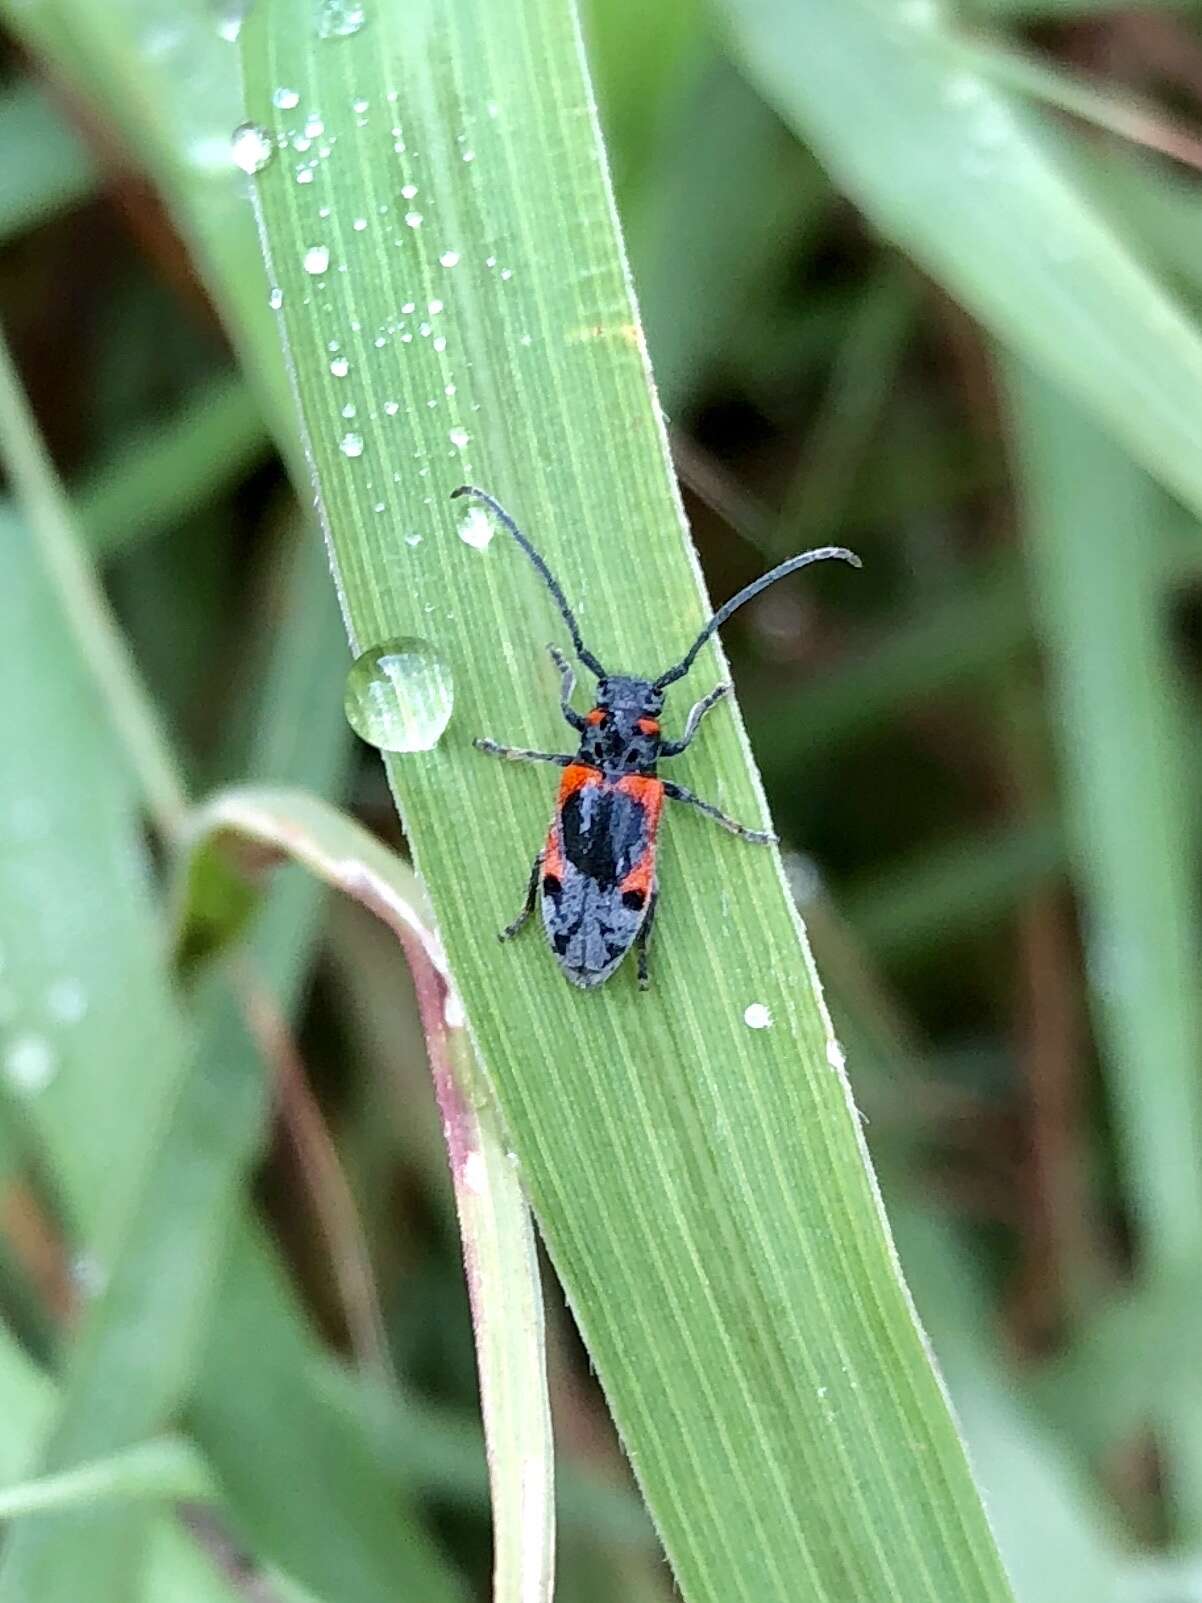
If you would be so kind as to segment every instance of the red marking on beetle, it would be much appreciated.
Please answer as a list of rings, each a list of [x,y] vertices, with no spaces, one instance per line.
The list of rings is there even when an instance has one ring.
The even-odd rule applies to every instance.
[[[573,763],[564,768],[558,794],[558,806],[561,810],[568,798],[578,790],[591,783],[599,783],[602,777],[599,770],[586,764]]]
[[[541,879],[553,878],[561,882],[564,876],[564,864],[558,829],[558,820],[554,820],[550,829],[544,849],[541,870]]]
[[[596,726],[604,722],[606,715],[604,710],[600,708],[593,708],[585,717],[585,722],[592,726]]]
[[[665,794],[663,784],[657,777],[635,773],[621,776],[617,781],[616,788],[634,800],[645,812],[649,837],[654,838]],[[565,774],[572,772],[570,768],[565,770]]]
[[[656,852],[654,837],[653,836],[639,860],[619,885],[619,890],[623,897],[633,893],[639,895],[645,900],[651,891],[654,879]]]
[[[647,736],[653,736],[660,734],[660,725],[658,721],[652,718],[642,718],[637,721],[636,726],[641,733]]]

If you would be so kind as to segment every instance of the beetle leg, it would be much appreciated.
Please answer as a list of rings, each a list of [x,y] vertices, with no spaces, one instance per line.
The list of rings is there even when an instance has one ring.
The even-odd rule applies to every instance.
[[[751,843],[764,844],[778,843],[778,838],[773,832],[754,830],[736,821],[683,787],[664,780],[663,785],[664,794],[670,799],[686,803],[696,808],[730,832]]]
[[[534,861],[529,880],[524,905],[516,918],[499,933],[498,940],[508,941],[518,934],[533,912],[537,896],[543,854],[540,852]]]
[[[658,897],[658,891],[653,891],[648,906],[646,916],[636,938],[638,986],[641,992],[648,990],[650,986],[647,952],[648,944],[651,936]]]
[[[573,755],[548,753],[521,748],[516,748],[483,738],[477,738],[472,742],[476,748],[484,753],[514,761],[547,762],[563,767],[570,765],[575,760]]]
[[[578,731],[582,731],[587,727],[583,716],[571,706],[570,701],[575,685],[575,673],[570,663],[556,644],[550,643],[547,650],[561,675],[561,710],[567,722]]]
[[[728,682],[718,685],[706,696],[695,704],[690,711],[680,740],[664,743],[659,747],[658,758],[673,757],[683,752],[693,739],[704,716],[731,692],[732,687]]]

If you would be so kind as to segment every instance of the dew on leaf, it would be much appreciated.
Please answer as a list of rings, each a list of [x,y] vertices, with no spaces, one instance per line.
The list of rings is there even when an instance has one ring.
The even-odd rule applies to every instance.
[[[406,753],[432,750],[448,725],[453,708],[453,684],[450,666],[429,642],[419,638],[403,637],[372,647],[357,658],[348,675],[344,703],[347,719],[360,738],[382,750]]]
[[[257,123],[244,122],[235,129],[231,137],[230,150],[234,165],[249,176],[262,171],[274,157],[276,147],[269,132]]]
[[[367,19],[366,7],[357,0],[316,0],[316,30],[320,38],[326,39],[353,36],[362,28]]]

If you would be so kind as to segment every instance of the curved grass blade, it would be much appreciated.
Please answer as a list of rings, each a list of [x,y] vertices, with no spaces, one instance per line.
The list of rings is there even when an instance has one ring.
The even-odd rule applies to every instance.
[[[220,836],[230,834],[287,855],[375,912],[398,936],[413,974],[448,1146],[475,1330],[494,1520],[494,1596],[498,1603],[534,1603],[551,1597],[554,1574],[553,1451],[547,1393],[541,1289],[529,1211],[489,1101],[480,1086],[459,1000],[451,985],[421,888],[408,868],[361,827],[317,798],[285,790],[248,789],[222,792],[195,814],[197,858],[216,848]]]

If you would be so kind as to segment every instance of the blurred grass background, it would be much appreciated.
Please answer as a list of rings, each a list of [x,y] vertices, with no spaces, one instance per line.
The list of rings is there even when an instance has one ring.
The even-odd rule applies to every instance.
[[[1202,36],[1195,8],[1004,0],[846,8],[876,39],[844,104],[798,45],[798,18],[834,37],[828,7],[593,0],[587,20],[595,76],[650,349],[710,590],[724,597],[773,559],[809,543],[846,541],[865,558],[862,584],[772,593],[730,636],[742,703],[811,930],[911,1285],[948,1379],[1020,1599],[1202,1599],[1202,1121],[1196,714],[1201,645],[1197,324],[1202,305]],[[270,445],[271,398],[235,364],[198,263],[221,232],[220,212],[193,206],[184,238],[140,146],[137,96],[121,109],[66,25],[90,8],[13,4],[0,98],[0,321],[120,625],[193,792],[249,776],[309,785],[402,847],[375,755],[353,748],[338,713],[346,654],[316,542]],[[366,916],[285,875],[254,934],[359,1210],[396,1395],[349,1385],[346,1359],[363,1361],[285,1108],[258,1171],[252,1217],[223,1273],[221,1328],[204,1331],[170,1495],[183,1499],[184,1523],[156,1525],[154,1598],[301,1598],[373,1598],[408,1573],[412,1597],[486,1595],[490,1535],[471,1338],[448,1184],[413,996],[389,938]],[[0,787],[9,878],[52,887],[70,972],[25,974],[20,927],[4,928],[0,1129],[0,1473],[19,1481],[76,1319],[119,1221],[76,1216],[91,1179],[71,1122],[107,1119],[85,1096],[46,1119],[32,1094],[53,1051],[115,1058],[130,1007],[174,1025],[157,963],[170,929],[161,894],[132,868],[140,828],[129,781],[41,578],[27,567],[11,504],[0,510],[6,677]],[[562,1302],[551,1294],[552,1400],[563,1461],[559,1596],[567,1603],[672,1595]],[[941,71],[1001,87],[1031,164],[1054,161],[1057,181],[1028,212],[1004,133],[973,142],[911,114]],[[322,1588],[318,1530],[339,1504],[362,1535],[361,1569]],[[148,3],[133,34],[150,63],[170,56],[162,8]],[[225,1094],[251,1125],[260,1088],[233,1050]],[[147,1082],[146,1143],[186,1075]],[[1071,214],[1035,272],[1018,246]],[[36,985],[47,1009],[46,1033],[32,1035],[16,1000]],[[323,1467],[276,1499],[261,1484],[301,1462]],[[206,1460],[236,1494],[215,1512],[204,1493]],[[438,1561],[399,1527],[424,1520]],[[85,1415],[63,1463],[88,1455]],[[30,800],[58,794],[57,818]]]

